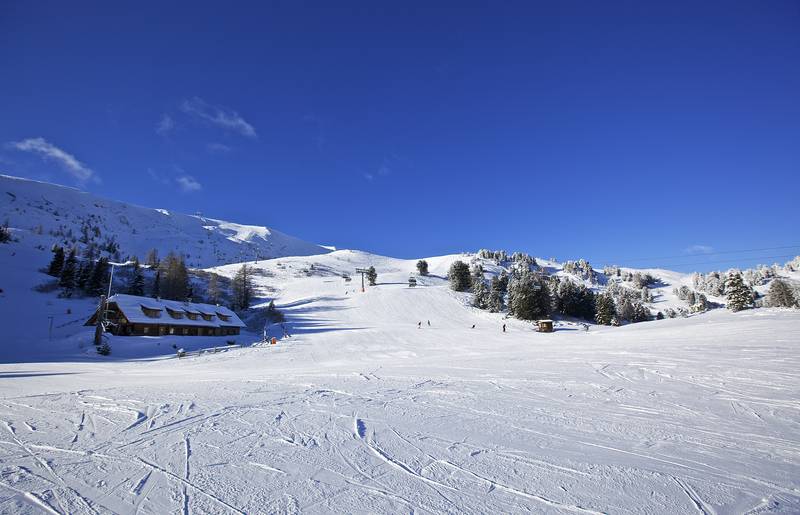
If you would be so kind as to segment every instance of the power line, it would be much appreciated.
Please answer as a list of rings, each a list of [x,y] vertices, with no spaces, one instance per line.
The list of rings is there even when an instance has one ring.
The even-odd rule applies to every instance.
[[[702,253],[703,256],[708,256],[754,252],[773,250],[778,250],[796,248],[800,249],[800,245],[789,245],[787,246],[770,247],[747,249],[722,251]],[[650,261],[685,258],[690,257],[686,254],[681,255],[665,256],[658,257],[638,258],[619,260],[614,260],[608,259],[599,261],[607,263],[617,261],[628,263],[643,261]],[[793,258],[793,255],[788,256]]]

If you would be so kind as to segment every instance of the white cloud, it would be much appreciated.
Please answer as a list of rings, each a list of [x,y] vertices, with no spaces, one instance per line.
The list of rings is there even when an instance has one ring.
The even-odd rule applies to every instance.
[[[197,97],[183,101],[180,107],[183,112],[187,114],[204,120],[226,130],[230,130],[251,138],[257,138],[255,128],[241,117],[237,112],[223,107],[213,106],[207,103],[202,99]]]
[[[697,245],[692,245],[684,249],[685,254],[709,254],[713,252],[713,247],[707,245],[703,245],[695,244]]]
[[[233,149],[229,146],[221,143],[209,143],[207,146],[208,151],[212,153],[226,153],[231,151]]]
[[[364,173],[363,175],[364,179],[371,182],[374,180],[375,176],[371,173]]]
[[[93,171],[72,155],[65,151],[48,142],[43,138],[30,138],[17,142],[10,142],[9,146],[17,150],[34,153],[40,155],[43,159],[57,162],[59,164],[79,182],[84,182],[90,179],[98,180]]]
[[[166,136],[175,126],[174,121],[170,115],[164,114],[159,122],[156,127],[156,133],[161,136]]]
[[[176,178],[175,180],[179,187],[181,191],[186,192],[193,192],[198,191],[202,189],[202,185],[196,180],[191,176],[187,175],[183,175]]]

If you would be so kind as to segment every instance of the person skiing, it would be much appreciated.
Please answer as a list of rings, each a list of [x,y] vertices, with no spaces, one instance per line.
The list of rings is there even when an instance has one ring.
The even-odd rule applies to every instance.
[[[475,328],[475,324],[474,323],[471,327],[473,330]]]
[[[430,320],[427,320],[427,324],[430,328],[431,325]]]
[[[502,332],[505,333],[506,331],[506,326],[505,322],[502,326]]]
[[[421,329],[421,321],[419,321],[418,324],[418,329]]]

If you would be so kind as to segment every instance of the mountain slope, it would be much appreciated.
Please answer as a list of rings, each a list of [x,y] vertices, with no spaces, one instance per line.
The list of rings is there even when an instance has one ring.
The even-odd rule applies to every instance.
[[[150,249],[155,248],[162,257],[171,251],[182,253],[190,267],[206,267],[241,261],[279,257],[290,255],[310,255],[327,253],[328,249],[263,226],[244,225],[206,217],[176,213],[161,209],[152,209],[101,198],[73,188],[4,175],[0,175],[0,221],[7,221],[15,231],[15,236],[32,240],[48,248],[56,239],[68,244],[92,242],[100,247],[117,244],[121,258],[137,256],[142,260]]]

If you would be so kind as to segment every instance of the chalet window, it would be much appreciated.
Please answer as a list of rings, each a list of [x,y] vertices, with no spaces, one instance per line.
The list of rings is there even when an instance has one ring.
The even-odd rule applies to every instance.
[[[147,317],[152,318],[160,318],[161,310],[159,309],[154,309],[143,306],[141,306],[141,308],[143,312]]]
[[[169,334],[171,334],[171,335],[175,333],[175,329],[174,327],[170,327],[169,330]]]
[[[230,317],[231,318],[229,315],[225,315],[218,312],[217,311],[217,316],[223,321],[230,321]]]
[[[198,315],[195,313],[188,312],[187,315],[188,318],[192,320],[196,320],[198,319]]]
[[[188,335],[188,328],[183,328],[182,331],[183,335]]]
[[[183,318],[183,314],[182,312],[169,309],[167,309],[167,311],[172,318],[175,319],[181,319]]]
[[[203,313],[202,316],[203,319],[207,321],[212,321],[214,315],[207,314]]]
[[[150,327],[148,326],[144,326],[143,329],[143,334],[149,334],[150,330]]]

